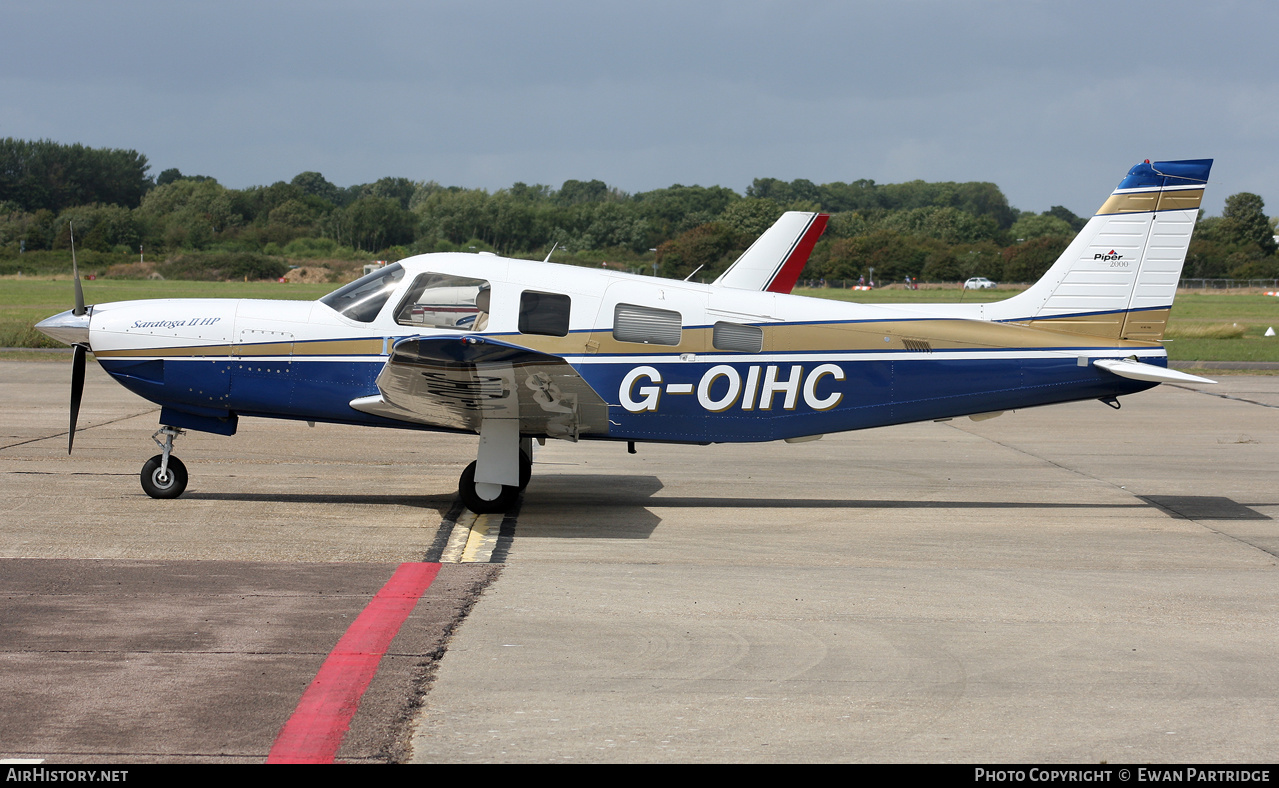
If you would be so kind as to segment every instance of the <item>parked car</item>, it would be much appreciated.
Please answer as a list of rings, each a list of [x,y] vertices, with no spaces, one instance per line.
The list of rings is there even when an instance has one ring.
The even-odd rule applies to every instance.
[[[996,288],[996,283],[984,277],[975,277],[967,280],[964,284],[964,289],[992,289]]]

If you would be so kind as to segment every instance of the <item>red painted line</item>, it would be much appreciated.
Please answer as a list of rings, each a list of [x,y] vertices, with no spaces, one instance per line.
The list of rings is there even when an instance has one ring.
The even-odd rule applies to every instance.
[[[381,659],[405,620],[439,572],[440,563],[402,563],[386,584],[373,598],[340,639],[301,698],[293,714],[281,729],[267,758],[267,763],[332,763],[363,695],[373,678]]]

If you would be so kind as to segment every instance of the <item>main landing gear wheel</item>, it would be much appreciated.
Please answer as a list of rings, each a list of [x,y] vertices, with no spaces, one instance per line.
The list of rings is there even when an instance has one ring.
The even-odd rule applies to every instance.
[[[184,492],[188,481],[188,473],[183,463],[176,457],[170,455],[167,467],[167,473],[162,473],[163,455],[161,454],[153,457],[144,464],[140,476],[141,484],[145,492],[153,498],[164,499],[176,498]]]
[[[466,507],[477,514],[483,514],[504,512],[514,505],[522,488],[516,486],[487,484],[480,486],[475,482],[476,462],[471,462],[463,472],[459,481],[459,496]],[[483,496],[490,494],[498,490],[496,496],[490,499]],[[521,482],[524,476],[521,472]]]
[[[528,485],[531,480],[532,464],[531,458],[521,450],[519,457],[519,467],[520,477],[519,490],[523,491]]]

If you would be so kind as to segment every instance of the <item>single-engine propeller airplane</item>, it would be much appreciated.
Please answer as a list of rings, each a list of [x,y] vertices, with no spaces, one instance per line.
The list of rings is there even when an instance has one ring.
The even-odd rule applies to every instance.
[[[86,351],[119,383],[160,406],[159,453],[141,469],[142,487],[154,498],[174,498],[185,490],[188,472],[172,451],[174,439],[186,429],[232,436],[241,415],[479,434],[477,457],[459,478],[459,497],[476,513],[506,511],[529,482],[533,444],[548,439],[686,443],[800,441],[835,432],[962,416],[985,417],[1012,409],[1090,399],[1118,406],[1116,398],[1168,381],[1213,382],[1168,368],[1162,340],[1212,161],[1188,160],[1137,164],[1045,275],[1021,294],[993,303],[866,305],[789,294],[826,221],[821,214],[788,212],[711,285],[468,253],[421,254],[381,268],[314,302],[238,299],[168,299],[85,305],[76,273],[76,308],[40,322],[37,329],[74,347],[69,453],[82,394]]]

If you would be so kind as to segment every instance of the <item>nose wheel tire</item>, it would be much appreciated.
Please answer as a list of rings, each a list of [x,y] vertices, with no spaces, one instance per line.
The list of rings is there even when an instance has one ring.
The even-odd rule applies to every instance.
[[[486,485],[480,486],[475,482],[476,463],[472,461],[463,472],[459,481],[459,496],[466,507],[477,514],[499,513],[506,511],[514,505],[519,495],[521,488],[517,486],[503,485]],[[490,499],[484,497],[481,491],[492,492],[493,488],[500,488],[500,492],[494,497]]]
[[[178,497],[184,492],[188,481],[188,473],[183,463],[177,458],[171,455],[168,462],[167,474],[161,474],[163,455],[155,455],[144,464],[140,476],[141,486],[150,497],[161,499],[169,499]]]

